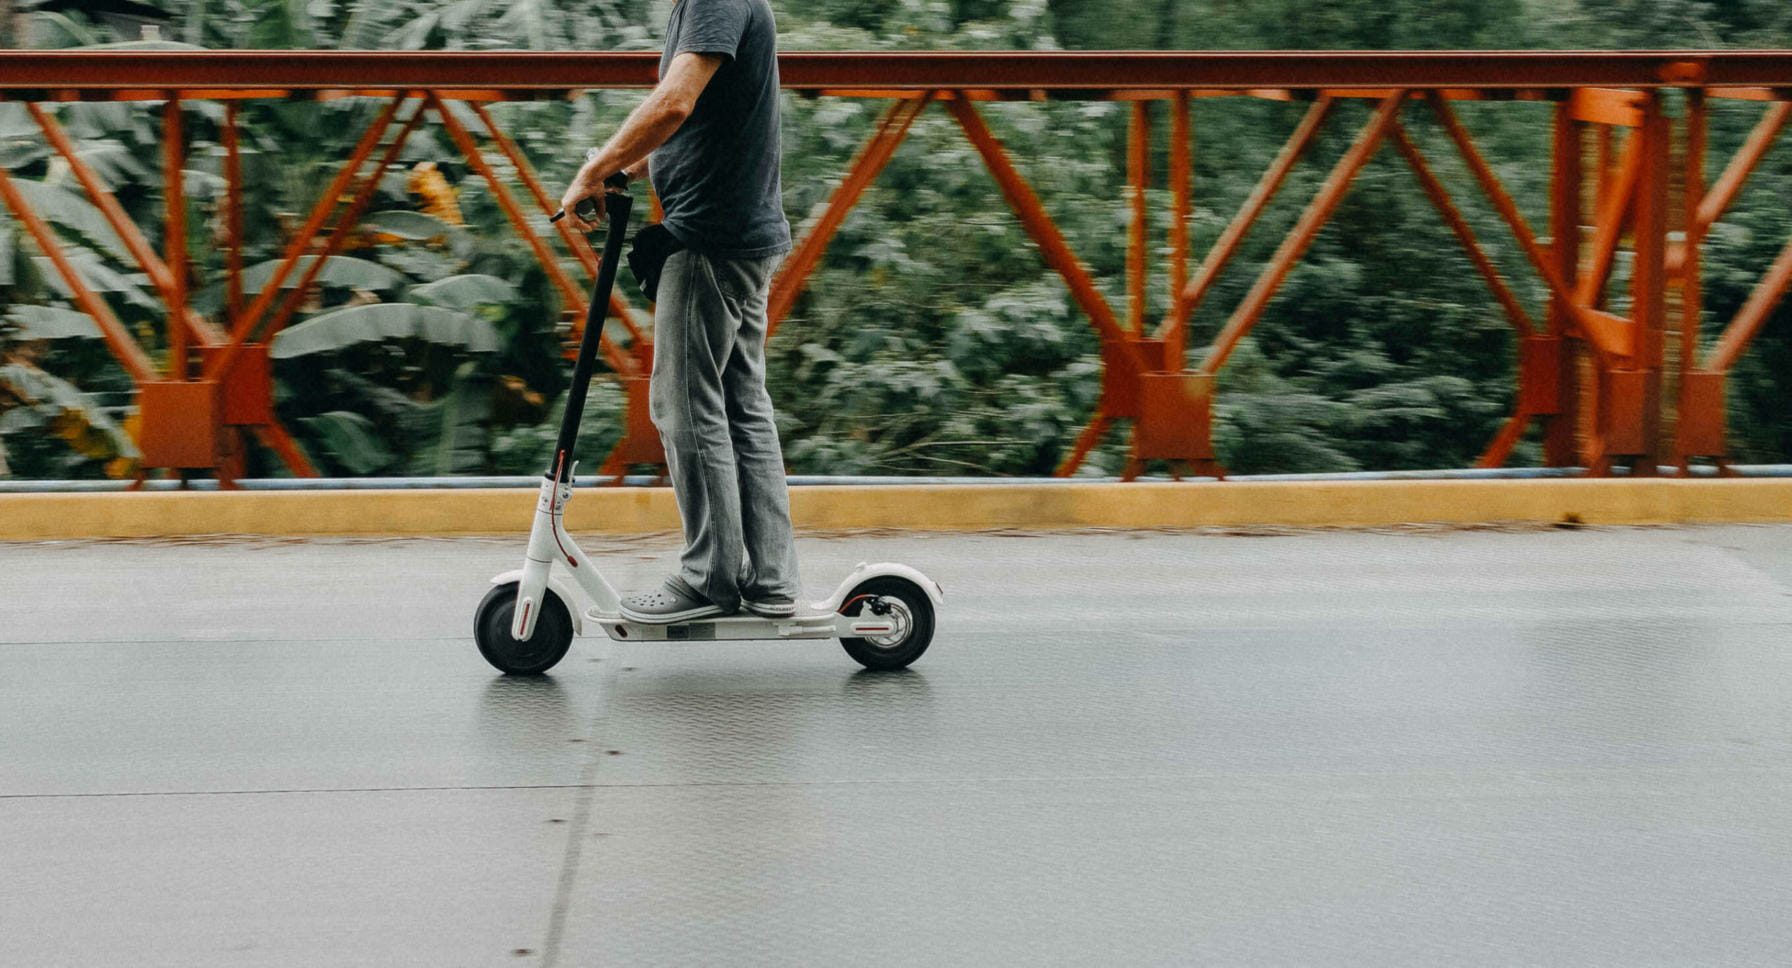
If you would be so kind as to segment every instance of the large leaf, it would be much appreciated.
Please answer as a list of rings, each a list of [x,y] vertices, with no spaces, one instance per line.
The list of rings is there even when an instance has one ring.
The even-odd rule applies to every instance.
[[[31,13],[32,22],[33,46],[58,48],[67,47],[88,47],[98,45],[101,38],[94,31],[65,14],[55,11],[35,11]]]
[[[464,274],[450,277],[415,287],[410,292],[410,297],[434,305],[463,310],[471,310],[481,305],[507,305],[519,298],[516,288],[506,280],[486,274]]]
[[[284,359],[322,352],[334,352],[362,342],[414,338],[440,344],[455,345],[472,352],[496,352],[499,348],[499,338],[490,323],[465,313],[439,307],[400,303],[386,303],[350,307],[323,314],[284,331],[275,337],[269,354],[274,358]]]
[[[152,312],[159,313],[164,311],[162,304],[150,295],[144,287],[148,280],[139,273],[124,274],[105,264],[96,254],[84,249],[64,250],[68,260],[86,285],[96,292],[121,294],[128,302]],[[38,271],[56,293],[65,298],[74,299],[74,294],[48,257],[37,256],[32,258]]]
[[[11,395],[30,405],[69,408],[87,408],[90,404],[87,397],[71,384],[32,365],[14,362],[0,365],[0,383]]]
[[[115,140],[105,139],[82,145],[76,154],[95,171],[103,182],[113,187],[134,183],[154,183],[160,175],[146,166],[138,153],[131,148]]]
[[[322,453],[343,470],[356,475],[368,475],[385,469],[393,463],[394,457],[380,439],[372,422],[362,415],[345,411],[332,411],[314,417],[302,418],[300,422],[320,444]]]
[[[0,102],[0,140],[25,139],[39,139],[41,135],[24,104],[15,102]]]
[[[60,120],[69,133],[77,139],[90,140],[130,132],[139,143],[153,144],[160,131],[154,112],[143,110],[139,105],[127,102],[87,101],[70,103],[57,107]]]
[[[359,220],[360,226],[389,235],[413,241],[425,241],[447,237],[458,228],[427,214],[405,210],[390,210],[366,215]]]
[[[404,280],[400,274],[375,262],[346,256],[332,256],[326,262],[317,277],[318,284],[330,287],[376,291],[392,290],[399,287]],[[242,276],[245,293],[260,293],[272,278],[282,260],[270,260],[244,268]],[[282,288],[293,289],[317,256],[303,256],[284,281]]]
[[[432,247],[405,245],[381,246],[379,256],[383,263],[413,279],[425,282],[438,281],[453,275],[464,267],[461,261],[445,251]]]
[[[51,149],[44,143],[40,140],[9,140],[0,138],[0,166],[10,170],[22,169],[51,155]]]
[[[75,386],[34,366],[23,363],[0,364],[0,390],[20,401],[40,415],[51,432],[65,441],[70,449],[85,458],[104,461],[133,460],[137,455],[135,444],[120,427]],[[122,473],[125,469],[121,465],[116,469]]]
[[[13,184],[31,207],[43,218],[70,230],[89,242],[100,247],[117,259],[128,264],[132,258],[122,240],[112,228],[98,208],[73,192],[60,186],[26,179],[14,178]]]
[[[22,336],[27,339],[49,340],[70,338],[89,339],[99,339],[102,334],[92,318],[84,313],[62,307],[26,305],[12,307],[6,317],[19,326]]]

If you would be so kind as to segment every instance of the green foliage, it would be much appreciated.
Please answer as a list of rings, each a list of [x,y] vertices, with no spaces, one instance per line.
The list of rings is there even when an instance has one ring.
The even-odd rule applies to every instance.
[[[1717,329],[1747,300],[1763,270],[1776,257],[1792,231],[1792,212],[1784,203],[1792,194],[1792,160],[1782,152],[1770,156],[1762,171],[1752,177],[1737,209],[1720,222],[1708,239],[1705,257],[1707,315],[1704,344],[1715,343]],[[1729,384],[1732,445],[1739,459],[1749,462],[1780,462],[1792,451],[1792,360],[1792,309],[1784,300],[1733,372]]]
[[[422,340],[438,346],[453,346],[472,353],[491,353],[498,349],[497,337],[489,321],[444,308],[403,303],[377,303],[349,307],[322,314],[278,334],[271,343],[270,355],[278,361],[310,354],[336,352],[362,342],[413,339]]]
[[[115,422],[77,387],[25,361],[0,362],[0,437],[9,445],[2,456],[11,473],[23,477],[81,478],[101,476],[102,471],[118,475],[133,470],[136,450],[129,438]]]
[[[317,286],[375,291],[397,289],[404,280],[404,275],[379,263],[353,257],[331,256],[317,272],[314,282]],[[242,282],[246,294],[258,294],[270,283],[283,260],[269,260],[243,268]],[[302,256],[282,282],[282,289],[294,288],[316,260],[316,256]]]
[[[119,260],[129,260],[129,254],[123,242],[111,228],[100,211],[80,195],[78,186],[66,187],[17,177],[12,183],[23,198],[42,218],[68,233],[69,240],[90,244],[107,255]]]
[[[553,457],[564,399],[559,399],[544,408],[545,417],[535,424],[518,424],[496,434],[491,444],[490,469],[492,473],[512,475],[540,474],[547,470]],[[613,382],[599,380],[592,385],[582,414],[582,421],[575,447],[581,471],[588,473],[618,443],[626,401],[620,387]]]
[[[99,339],[102,334],[91,316],[71,309],[55,306],[19,305],[9,309],[6,319],[14,325],[13,338],[22,340]]]
[[[464,310],[472,310],[482,306],[503,306],[517,299],[518,295],[516,288],[508,282],[493,276],[480,274],[459,274],[414,287],[410,294],[412,298],[429,304]]]
[[[491,414],[491,391],[488,380],[480,374],[475,364],[469,362],[458,368],[451,390],[438,399],[417,407],[407,438],[426,442],[413,453],[406,473],[416,476],[446,476],[481,471],[486,464],[487,424]]]
[[[362,414],[345,411],[332,411],[302,419],[301,424],[308,432],[308,437],[322,445],[322,451],[335,472],[358,476],[378,473],[392,466],[396,458],[384,445],[371,420]]]
[[[932,107],[844,225],[768,351],[768,371],[792,470],[828,474],[1046,474],[1056,466],[1096,407],[1100,343],[950,117]],[[549,456],[565,389],[561,299],[484,184],[434,126],[423,125],[380,186],[360,229],[325,266],[276,346],[279,414],[332,473],[539,473]],[[1401,161],[1386,149],[1361,178],[1222,374],[1214,429],[1221,460],[1242,474],[1468,465],[1510,412],[1516,345],[1509,325]],[[1792,42],[1792,5],[1776,0],[775,0],[785,49],[888,49],[1768,47]],[[651,50],[672,4],[610,0],[182,0],[172,37],[213,48]],[[1117,311],[1124,315],[1126,108],[1096,101],[979,106]],[[314,102],[243,102],[247,290],[258,293],[380,102],[349,98]],[[128,401],[129,384],[40,253],[0,216],[0,363],[20,360],[82,388],[93,428]],[[18,105],[0,104],[0,163],[67,242],[75,267],[155,354],[163,314],[157,294]],[[1225,97],[1197,102],[1195,253],[1211,246],[1305,106]],[[1705,261],[1708,345],[1792,232],[1792,151],[1773,154],[1712,234]],[[138,105],[90,102],[50,108],[154,245],[162,221],[157,114]],[[785,204],[798,230],[818,212],[885,105],[876,101],[786,97]],[[1190,361],[1201,356],[1367,113],[1366,104],[1346,102],[1192,320]],[[1731,381],[1733,439],[1745,460],[1784,461],[1792,454],[1792,310],[1776,312]],[[555,188],[640,98],[639,92],[595,92],[570,102],[496,103],[490,109]],[[225,312],[218,107],[188,104],[189,249],[195,306],[216,320]],[[1549,124],[1544,105],[1462,104],[1459,111],[1534,224],[1544,226]],[[99,476],[126,453],[52,435],[43,405],[0,394],[0,420],[15,475]],[[1540,308],[1544,293],[1445,139],[1415,111],[1406,122],[1525,305]],[[589,469],[618,438],[625,404],[618,386],[601,378],[592,388],[579,450]],[[124,41],[78,15],[35,14],[32,42],[44,47]],[[1742,141],[1759,107],[1713,105],[1713,167]],[[1125,451],[1117,436],[1096,448],[1085,473],[1117,472]],[[1145,318],[1162,319],[1170,300],[1158,267]],[[1150,238],[1163,240],[1168,196],[1153,194]],[[1155,108],[1156,170],[1166,168],[1165,117]],[[251,472],[274,473],[269,455],[255,453]]]

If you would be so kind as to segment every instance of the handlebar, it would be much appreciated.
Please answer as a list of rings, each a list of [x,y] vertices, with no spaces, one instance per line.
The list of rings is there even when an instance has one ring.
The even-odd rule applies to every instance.
[[[592,222],[599,214],[595,197],[588,196],[575,203],[575,212],[583,221]],[[625,172],[618,172],[605,179],[604,186],[607,194],[625,194],[629,184],[629,178]],[[568,214],[562,209],[556,211],[550,218],[550,223],[557,223]]]

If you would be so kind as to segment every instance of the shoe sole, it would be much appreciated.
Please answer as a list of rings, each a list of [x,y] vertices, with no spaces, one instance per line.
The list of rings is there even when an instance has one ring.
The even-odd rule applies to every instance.
[[[722,617],[724,613],[721,608],[711,605],[701,607],[674,613],[650,614],[635,612],[625,607],[620,609],[621,616],[632,623],[647,625],[668,625],[711,618]]]
[[[796,616],[797,610],[794,605],[787,608],[770,608],[760,607],[742,602],[742,609],[754,615],[765,618],[790,618]]]

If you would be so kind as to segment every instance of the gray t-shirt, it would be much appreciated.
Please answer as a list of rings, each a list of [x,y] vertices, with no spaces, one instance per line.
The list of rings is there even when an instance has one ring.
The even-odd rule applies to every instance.
[[[662,78],[678,54],[690,52],[722,55],[726,58],[677,132],[650,157],[650,178],[664,208],[664,224],[681,243],[704,254],[729,258],[758,258],[789,252],[792,240],[781,202],[780,86],[776,54],[776,24],[768,0],[678,0],[671,13],[660,68]]]

